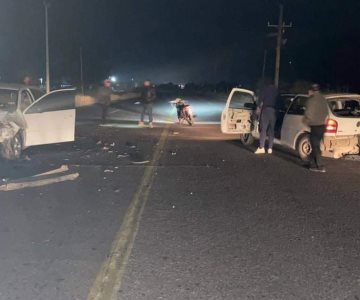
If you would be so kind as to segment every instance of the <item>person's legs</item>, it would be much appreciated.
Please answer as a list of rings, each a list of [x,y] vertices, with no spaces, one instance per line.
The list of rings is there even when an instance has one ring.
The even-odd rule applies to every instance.
[[[316,139],[316,150],[317,150],[314,157],[315,159],[316,166],[319,168],[323,168],[322,156],[321,149],[321,142],[323,138],[325,131],[325,127],[323,126],[317,126],[315,127],[316,135],[315,133]]]
[[[269,141],[268,148],[271,149],[273,148],[274,141],[275,135],[276,115],[276,113],[274,109],[271,110],[273,111],[269,110],[268,115],[269,113],[268,119],[269,117],[268,133],[268,137]]]
[[[321,141],[323,137],[325,130],[324,126],[311,126],[310,141],[312,150],[310,156],[310,168],[315,168],[319,169],[323,168],[322,161],[320,145],[321,147]]]
[[[267,135],[267,131],[269,126],[269,116],[267,110],[268,109],[264,109],[261,116],[260,124],[261,128],[260,137],[260,148],[264,148],[265,147],[265,143]]]
[[[108,108],[109,107],[105,104],[102,104],[102,121],[103,123],[107,120],[106,119]]]
[[[143,123],[144,121],[144,119],[146,111],[146,106],[144,103],[142,106],[141,117],[140,122]]]
[[[152,123],[153,121],[153,108],[151,103],[147,105],[147,111],[149,115],[149,123]]]

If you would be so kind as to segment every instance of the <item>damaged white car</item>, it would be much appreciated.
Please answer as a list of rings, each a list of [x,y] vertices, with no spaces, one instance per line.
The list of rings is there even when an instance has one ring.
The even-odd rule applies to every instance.
[[[54,91],[48,94],[44,94],[41,90],[37,88],[13,84],[0,84],[0,144],[1,156],[6,159],[16,159],[20,157],[23,149],[31,146],[74,141],[75,137],[75,119],[76,115],[75,106],[75,91],[72,89]]]

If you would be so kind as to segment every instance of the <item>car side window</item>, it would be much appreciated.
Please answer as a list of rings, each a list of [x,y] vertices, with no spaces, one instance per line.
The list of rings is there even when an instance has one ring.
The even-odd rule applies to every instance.
[[[232,96],[229,106],[229,108],[235,109],[244,108],[246,103],[249,103],[254,104],[254,98],[251,94],[242,92],[236,91]]]
[[[72,89],[71,91],[59,91],[48,94],[32,105],[26,112],[26,114],[43,113],[45,112],[56,111],[75,109],[75,93]]]
[[[305,112],[306,102],[308,98],[306,97],[296,97],[292,102],[292,103],[289,108],[288,113],[288,114],[293,115],[304,115]]]

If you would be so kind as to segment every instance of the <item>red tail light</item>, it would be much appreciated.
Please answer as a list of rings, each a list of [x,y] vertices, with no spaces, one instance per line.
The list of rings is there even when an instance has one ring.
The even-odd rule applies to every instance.
[[[326,124],[326,133],[337,133],[338,128],[338,124],[337,121],[336,121],[332,119],[327,119]]]

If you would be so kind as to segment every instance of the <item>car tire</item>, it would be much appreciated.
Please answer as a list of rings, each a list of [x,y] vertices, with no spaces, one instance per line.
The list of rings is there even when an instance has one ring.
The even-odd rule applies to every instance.
[[[308,134],[304,134],[298,139],[297,146],[297,151],[302,161],[309,161],[311,152],[310,135]]]
[[[15,160],[20,158],[22,153],[23,144],[22,139],[22,137],[20,133],[17,133],[13,138],[8,140],[4,142],[1,148],[1,155],[4,159],[11,160]]]
[[[252,145],[253,144],[255,139],[254,138],[252,134],[250,133],[246,134],[240,134],[240,140],[243,145],[248,146]]]

